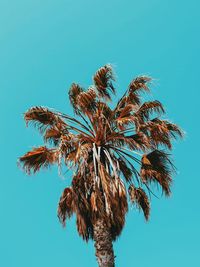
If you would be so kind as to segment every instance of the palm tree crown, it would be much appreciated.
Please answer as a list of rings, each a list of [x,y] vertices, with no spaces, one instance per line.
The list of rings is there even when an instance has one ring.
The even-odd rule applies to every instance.
[[[29,174],[37,172],[43,167],[47,167],[52,164],[64,165],[75,170],[71,186],[64,189],[58,205],[58,216],[62,224],[75,213],[78,231],[85,241],[94,237],[94,225],[99,218],[105,222],[111,234],[112,240],[116,239],[122,231],[125,221],[125,216],[128,210],[128,195],[131,202],[144,212],[144,216],[148,221],[150,209],[149,197],[152,193],[151,186],[156,183],[161,187],[166,196],[170,196],[170,189],[174,167],[167,153],[160,148],[164,147],[170,150],[172,146],[171,140],[183,134],[178,126],[166,120],[160,118],[164,111],[162,104],[158,101],[150,101],[142,103],[141,93],[149,91],[149,85],[151,78],[144,76],[137,77],[130,83],[126,91],[112,110],[107,103],[111,100],[111,94],[115,94],[113,69],[110,65],[105,65],[97,71],[93,77],[94,84],[86,90],[76,83],[72,83],[69,93],[70,102],[79,120],[59,112],[47,108],[35,106],[26,112],[24,117],[27,124],[32,123],[37,127],[44,137],[44,142],[51,145],[49,147],[45,146],[37,147],[20,157],[20,161],[25,171]]]

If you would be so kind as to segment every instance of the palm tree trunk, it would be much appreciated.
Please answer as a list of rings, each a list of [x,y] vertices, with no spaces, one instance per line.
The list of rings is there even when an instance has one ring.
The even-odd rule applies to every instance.
[[[99,219],[100,220],[97,220],[94,226],[94,239],[95,243],[96,255],[99,266],[100,267],[113,267],[115,266],[114,259],[114,255],[112,241],[111,234],[109,229],[103,220]]]

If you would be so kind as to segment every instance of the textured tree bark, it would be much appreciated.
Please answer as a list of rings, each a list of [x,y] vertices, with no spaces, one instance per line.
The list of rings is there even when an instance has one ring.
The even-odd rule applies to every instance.
[[[114,255],[112,241],[111,234],[107,226],[104,222],[105,221],[98,219],[94,226],[94,237],[96,253],[96,257],[99,265],[99,267],[113,267],[115,266],[114,259]]]

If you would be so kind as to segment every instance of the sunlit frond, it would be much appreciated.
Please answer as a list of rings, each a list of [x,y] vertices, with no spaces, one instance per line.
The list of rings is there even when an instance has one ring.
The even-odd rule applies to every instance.
[[[107,99],[111,99],[110,92],[115,93],[115,89],[112,83],[112,81],[115,81],[113,71],[111,65],[108,64],[103,67],[102,67],[97,71],[93,77],[94,83],[100,97]]]
[[[150,77],[146,76],[140,76],[136,78],[132,80],[132,81],[129,86],[129,90],[132,92],[134,92],[144,90],[148,92],[150,91],[148,85],[148,84],[152,79]]]
[[[30,174],[32,170],[34,174],[36,172],[39,171],[42,167],[46,168],[50,166],[52,164],[57,162],[58,158],[58,154],[57,150],[53,149],[48,149],[47,147],[43,146],[42,147],[34,148],[33,149],[33,150],[28,152],[23,156],[19,158],[19,162],[22,164],[23,168],[27,174]]]
[[[42,132],[43,132],[49,127],[53,126],[57,124],[58,125],[66,126],[66,123],[57,115],[52,111],[47,108],[42,107],[38,106],[35,106],[30,109],[24,114],[24,118],[27,124],[31,122],[36,127]]]

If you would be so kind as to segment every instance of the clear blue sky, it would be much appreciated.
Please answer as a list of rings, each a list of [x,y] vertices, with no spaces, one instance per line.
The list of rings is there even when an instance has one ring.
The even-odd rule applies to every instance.
[[[0,0],[0,99],[1,119],[0,142],[1,147],[0,210],[1,214],[0,225],[0,267],[54,267],[59,266],[82,267],[91,267],[96,266],[93,243],[85,244],[76,232],[74,219],[68,223],[66,229],[62,228],[56,216],[57,203],[63,189],[70,182],[70,177],[64,181],[58,177],[56,169],[42,172],[34,177],[28,177],[18,169],[16,163],[17,157],[23,154],[33,146],[42,144],[42,139],[35,129],[26,128],[21,115],[31,106],[38,105],[53,107],[67,113],[73,114],[67,98],[67,90],[72,82],[76,81],[86,86],[91,84],[91,77],[97,68],[106,63],[112,63],[116,66],[118,95],[122,94],[131,79],[138,74],[148,74],[156,78],[153,94],[155,98],[163,102],[167,110],[167,117],[182,126],[187,133],[185,140],[175,144],[174,157],[179,173],[175,179],[172,198],[168,199],[153,199],[150,223],[145,223],[142,214],[134,210],[130,210],[124,231],[115,245],[116,267],[155,267],[200,266],[199,253],[200,226],[199,199],[200,178],[199,169],[199,141],[199,66],[200,58],[199,17],[200,1],[170,0],[166,1],[154,0],[111,0],[105,1],[87,0],[83,1],[71,0]]]

